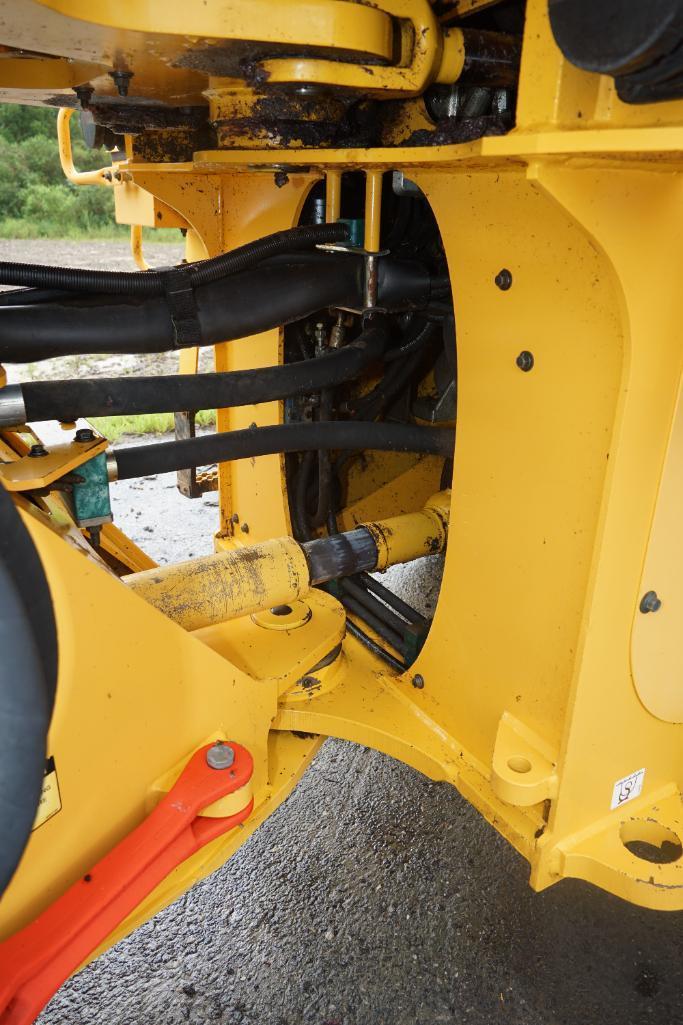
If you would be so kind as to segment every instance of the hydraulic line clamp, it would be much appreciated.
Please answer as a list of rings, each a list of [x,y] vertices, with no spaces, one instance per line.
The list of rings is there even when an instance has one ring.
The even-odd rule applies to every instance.
[[[30,924],[0,946],[0,1025],[30,1025],[59,987],[136,906],[177,866],[202,847],[244,821],[254,808],[249,784],[253,773],[253,758],[239,743],[218,743],[201,747],[190,759],[173,786],[145,820]],[[214,817],[222,809],[211,805],[243,790],[246,804],[233,815]]]

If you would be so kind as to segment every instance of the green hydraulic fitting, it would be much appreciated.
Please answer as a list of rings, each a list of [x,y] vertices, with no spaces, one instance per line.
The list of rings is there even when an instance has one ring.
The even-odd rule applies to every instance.
[[[106,454],[102,452],[77,467],[76,473],[83,481],[73,485],[72,499],[75,520],[80,527],[93,526],[112,521],[109,487],[106,459]]]

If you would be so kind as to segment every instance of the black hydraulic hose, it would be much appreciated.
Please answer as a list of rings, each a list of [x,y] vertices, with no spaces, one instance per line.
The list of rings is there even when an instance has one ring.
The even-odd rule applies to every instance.
[[[371,363],[382,357],[387,341],[387,331],[381,326],[370,326],[351,344],[313,359],[250,370],[223,373],[132,378],[81,379],[35,382],[7,386],[3,391],[5,403],[0,402],[0,427],[10,425],[3,422],[3,409],[11,406],[10,399],[23,400],[25,422],[38,422],[48,420],[73,421],[81,417],[111,416],[226,408],[261,403],[332,388],[355,378]]]
[[[326,307],[362,308],[364,284],[364,258],[355,254],[318,252],[271,260],[251,269],[195,289],[198,336],[181,344],[207,345],[253,335],[303,318]],[[170,310],[165,298],[133,299],[121,303],[114,297],[100,305],[95,295],[87,302],[73,300],[0,309],[0,362],[30,362],[57,356],[99,353],[147,353],[171,351],[179,347]],[[378,303],[392,312],[423,307],[429,298],[429,276],[422,264],[385,257],[379,263]]]
[[[294,489],[294,507],[295,533],[298,540],[309,540],[313,537],[307,505],[309,482],[316,455],[315,451],[311,450],[303,453],[297,471]]]
[[[342,582],[342,593],[340,597],[343,604],[348,610],[361,619],[382,638],[403,655],[405,655],[403,637],[393,629],[381,618],[350,594]]]
[[[11,306],[23,306],[57,301],[72,298],[74,294],[66,289],[17,288],[0,292],[0,307]]]
[[[131,272],[98,271],[8,262],[0,262],[0,284],[53,289],[59,289],[140,296],[159,296],[164,294],[168,271],[158,270]],[[317,245],[346,241],[348,237],[347,225],[339,223],[297,227],[263,237],[217,257],[184,265],[180,269],[191,287],[212,283],[226,276],[244,271],[266,259],[281,253],[310,249]]]
[[[356,402],[355,415],[358,419],[373,420],[381,414],[399,394],[413,379],[418,366],[422,359],[422,351],[413,351],[404,360],[396,361],[390,365],[385,374],[373,389]]]
[[[330,449],[345,449],[400,451],[451,456],[454,444],[454,431],[448,428],[436,428],[394,423],[369,423],[354,421],[332,421],[324,423],[294,423],[206,435],[185,440],[113,449],[115,467],[114,478],[126,479],[240,459],[280,453]]]
[[[325,524],[331,508],[332,484],[332,469],[330,453],[328,449],[321,449],[318,454],[318,496],[316,510],[311,520],[312,527],[319,527]],[[328,387],[320,392],[320,400],[318,422],[326,422],[332,419],[332,397],[331,392]]]
[[[385,358],[387,362],[390,362],[401,359],[420,348],[422,344],[435,334],[436,330],[436,325],[432,322],[428,320],[412,338],[387,352]]]
[[[357,575],[358,583],[367,590],[376,595],[393,609],[409,623],[415,625],[427,626],[429,621],[390,590],[365,571]]]
[[[377,620],[383,623],[394,632],[399,639],[398,650],[404,651],[403,633],[410,624],[370,592],[351,577],[340,580],[340,586],[361,607],[368,611]],[[369,619],[367,624],[372,625]]]

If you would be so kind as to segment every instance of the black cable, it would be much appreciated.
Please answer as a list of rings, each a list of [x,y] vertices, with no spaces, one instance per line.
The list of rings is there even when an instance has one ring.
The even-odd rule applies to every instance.
[[[389,664],[395,671],[402,673],[406,671],[408,667],[384,649],[359,627],[347,618],[346,627],[347,631],[364,645],[369,651]]]
[[[125,272],[99,271],[9,262],[0,262],[0,283],[7,285],[29,286],[48,289],[60,289],[140,296],[162,296],[169,270],[153,270],[141,272]],[[184,276],[191,288],[215,282],[220,278],[246,270],[266,259],[282,252],[294,252],[321,244],[348,241],[348,227],[339,222],[333,224],[302,226],[278,232],[246,244],[232,251],[213,258],[183,265],[172,269]]]
[[[422,427],[409,424],[369,423],[354,421],[332,421],[325,423],[293,423],[206,435],[185,440],[119,448],[114,450],[118,479],[126,479],[240,459],[280,453],[316,450],[324,448],[335,450],[344,448],[425,453],[451,456],[454,442],[454,431],[448,428]]]
[[[23,399],[27,423],[51,420],[74,421],[80,417],[111,416],[226,408],[268,402],[337,386],[355,378],[371,363],[382,357],[388,336],[381,326],[370,326],[350,345],[315,358],[271,367],[223,373],[189,374],[135,378],[109,378],[31,382],[11,387],[12,393]],[[4,425],[0,405],[0,426]]]

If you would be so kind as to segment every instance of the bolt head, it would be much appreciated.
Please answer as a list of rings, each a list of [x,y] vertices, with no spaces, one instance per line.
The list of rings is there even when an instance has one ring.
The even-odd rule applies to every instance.
[[[417,689],[422,689],[425,683],[424,678],[421,674],[415,674],[412,678],[411,682],[413,687]]]
[[[28,452],[28,456],[34,458],[46,456],[48,453],[47,449],[41,444],[33,444]]]
[[[94,432],[89,428],[81,428],[76,431],[75,437],[75,441],[82,443],[94,441],[95,437]]]
[[[512,275],[510,271],[506,269],[502,269],[495,277],[494,281],[496,285],[500,290],[505,291],[509,290],[512,284]]]
[[[641,613],[645,614],[659,611],[662,605],[662,601],[658,596],[656,592],[651,590],[651,591],[646,592],[642,598],[639,606]]]
[[[524,350],[516,357],[516,364],[521,371],[526,372],[531,371],[534,365],[534,356],[530,351]]]
[[[213,769],[219,770],[229,768],[233,765],[235,759],[235,755],[231,745],[218,741],[206,752],[206,760],[208,765]]]

